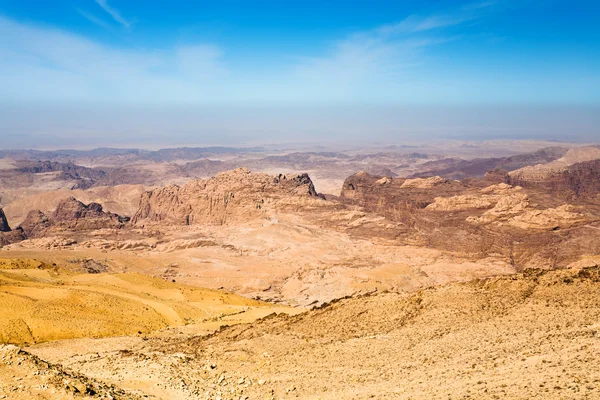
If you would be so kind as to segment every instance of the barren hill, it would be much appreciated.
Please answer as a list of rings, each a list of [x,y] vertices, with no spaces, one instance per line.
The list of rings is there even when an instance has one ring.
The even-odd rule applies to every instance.
[[[259,173],[252,173],[243,167],[235,170],[218,174],[213,178],[192,181],[182,187],[173,185],[145,193],[140,200],[140,207],[133,219],[133,223],[155,222],[174,223],[184,225],[207,224],[223,224],[234,221],[241,222],[247,220],[260,218],[283,203],[287,198],[298,197],[302,202],[302,198],[319,198],[312,182],[307,174],[295,176],[289,178],[283,175],[275,176]]]
[[[181,327],[195,323],[196,329],[212,329],[224,323],[235,323],[242,313],[241,321],[249,322],[258,316],[278,311],[294,312],[286,307],[277,307],[225,292],[192,287],[136,274],[107,274],[108,266],[101,260],[91,259],[79,260],[86,272],[74,272],[32,259],[0,259],[0,343],[29,344],[61,339],[147,334],[168,327]]]
[[[529,270],[515,276],[482,280],[427,289],[410,295],[384,294],[340,300],[324,307],[291,317],[269,317],[248,325],[236,325],[209,336],[159,337],[144,341],[139,340],[68,342],[35,346],[29,350],[37,356],[103,382],[114,384],[127,391],[163,398],[195,399],[284,398],[358,399],[377,398],[446,399],[450,398],[507,399],[537,398],[552,399],[600,398],[600,373],[596,367],[600,361],[600,298],[596,295],[600,289],[599,267],[552,271]]]
[[[478,158],[470,160],[465,160],[458,158],[448,158],[426,162],[420,166],[419,172],[410,176],[411,178],[415,178],[431,176],[440,176],[452,179],[460,179],[482,177],[489,171],[495,169],[502,169],[511,171],[530,166],[552,162],[566,155],[569,149],[565,147],[554,146],[541,149],[533,152],[506,157],[488,158]]]
[[[496,175],[483,178],[454,181],[437,177],[408,179],[383,177],[360,173],[349,177],[345,182],[340,199],[347,204],[358,205],[367,210],[411,227],[397,238],[401,243],[419,243],[423,246],[447,251],[458,250],[469,253],[471,257],[485,258],[493,254],[500,255],[518,269],[527,267],[564,266],[579,259],[583,255],[596,255],[600,253],[600,235],[594,234],[600,222],[600,204],[595,175],[598,169],[595,164],[586,166],[579,165],[572,173],[545,180],[544,184],[528,185],[523,187],[494,182]],[[574,188],[584,189],[586,196],[575,196]]]
[[[600,159],[600,149],[593,146],[588,146],[570,149],[561,157],[553,161],[525,167],[510,172],[511,178],[522,181],[543,181],[553,174],[565,170],[570,166],[576,164]]]

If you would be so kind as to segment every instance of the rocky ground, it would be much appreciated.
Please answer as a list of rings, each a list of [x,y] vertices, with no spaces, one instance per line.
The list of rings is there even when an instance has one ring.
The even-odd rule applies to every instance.
[[[106,399],[138,400],[143,397],[122,390],[113,385],[107,384],[77,373],[65,369],[61,366],[51,364],[13,345],[0,345],[0,399],[52,399],[61,400],[96,397]]]
[[[436,287],[407,295],[388,293],[346,299],[291,317],[269,317],[248,325],[237,325],[209,335],[192,333],[141,338],[63,341],[30,347],[26,351],[63,368],[75,371],[107,386],[117,387],[128,394],[167,399],[261,399],[265,398],[338,399],[394,398],[405,399],[516,399],[529,398],[552,399],[592,399],[600,397],[600,373],[596,367],[600,361],[600,270],[595,267],[555,271],[529,270],[522,274]],[[12,388],[22,384],[19,378],[31,367],[3,363],[0,370],[15,376],[3,382],[3,387]],[[17,398],[8,388],[7,395]]]

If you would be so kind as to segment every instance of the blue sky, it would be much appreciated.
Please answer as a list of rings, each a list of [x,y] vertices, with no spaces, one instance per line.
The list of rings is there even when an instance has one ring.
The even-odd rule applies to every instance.
[[[579,107],[587,109],[600,106],[600,1],[519,0],[425,1],[219,1],[43,0],[0,0],[0,101],[7,107],[81,106],[158,107],[299,107],[484,106]],[[20,125],[15,120],[1,129]]]

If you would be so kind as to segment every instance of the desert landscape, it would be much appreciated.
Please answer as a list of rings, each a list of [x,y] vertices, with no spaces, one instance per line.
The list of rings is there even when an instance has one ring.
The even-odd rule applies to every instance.
[[[597,362],[599,329],[600,197],[600,147],[592,145],[494,142],[463,144],[445,152],[417,153],[402,147],[372,154],[344,152],[262,154],[259,150],[185,148],[153,152],[110,150],[59,152],[3,152],[0,268],[2,357],[0,395],[9,398],[74,398],[78,397],[186,399],[293,398],[592,398],[600,396]],[[189,166],[213,165],[193,175]],[[490,157],[472,157],[474,148]],[[517,150],[525,145],[534,147],[526,154]],[[323,187],[310,174],[326,178]],[[253,172],[243,164],[264,167]],[[310,163],[311,173],[300,172]],[[339,180],[341,170],[351,174]],[[327,190],[334,181],[340,188]]]
[[[380,1],[246,1],[0,0],[0,400],[288,400],[480,400],[600,400],[600,2],[482,0]]]

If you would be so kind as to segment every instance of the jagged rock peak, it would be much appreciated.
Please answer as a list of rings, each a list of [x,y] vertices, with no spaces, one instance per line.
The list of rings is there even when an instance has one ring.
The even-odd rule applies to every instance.
[[[191,181],[183,186],[172,185],[147,192],[142,195],[139,208],[133,219],[133,223],[148,222],[167,222],[179,224],[197,224],[204,223],[223,224],[233,221],[244,221],[264,217],[269,210],[276,208],[281,200],[286,199],[287,204],[294,201],[301,202],[305,199],[319,199],[323,198],[316,191],[308,174],[272,176],[264,173],[254,173],[245,168],[240,168],[230,171],[222,172],[211,178]]]
[[[101,205],[93,202],[86,205],[73,197],[69,197],[59,203],[55,212],[54,211],[53,219],[58,221],[76,219],[95,216],[94,217],[102,216],[104,213]]]
[[[10,232],[11,230],[10,226],[9,225],[5,214],[2,208],[0,208],[0,232]]]
[[[39,210],[31,210],[27,215],[24,221],[19,225],[18,229],[22,230],[26,237],[31,238],[43,236],[46,231],[52,224],[50,220],[44,213]]]

